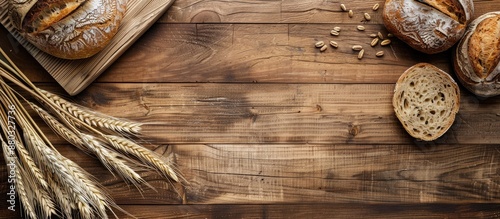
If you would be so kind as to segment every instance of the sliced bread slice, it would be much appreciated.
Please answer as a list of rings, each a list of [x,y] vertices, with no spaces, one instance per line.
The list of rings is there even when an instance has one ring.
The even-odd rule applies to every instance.
[[[407,132],[415,138],[427,141],[432,141],[442,136],[452,125],[459,110],[460,98],[460,92],[457,84],[450,75],[431,64],[425,63],[419,63],[406,70],[400,77],[396,84],[394,92],[393,103],[394,110],[397,117],[400,121]]]

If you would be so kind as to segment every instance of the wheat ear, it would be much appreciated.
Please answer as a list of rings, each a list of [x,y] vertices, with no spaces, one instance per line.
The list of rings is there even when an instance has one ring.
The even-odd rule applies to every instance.
[[[56,215],[56,210],[55,205],[53,199],[49,195],[49,189],[47,181],[44,179],[46,178],[42,173],[21,142],[16,142],[16,149],[18,152],[20,160],[22,167],[21,174],[23,174],[22,177],[26,183],[26,190],[33,194],[33,199],[37,204],[43,218],[49,218],[53,215]]]
[[[178,172],[174,170],[171,166],[170,162],[168,163],[164,162],[160,156],[154,152],[145,148],[130,140],[125,138],[111,135],[105,135],[104,138],[109,141],[109,142],[115,149],[127,154],[134,156],[145,164],[150,165],[156,169],[159,173],[165,177],[168,177],[177,182],[179,182],[179,176]]]
[[[136,122],[128,121],[99,113],[85,108],[85,107],[72,103],[54,94],[49,92],[42,89],[36,88],[39,93],[44,96],[47,100],[56,105],[60,109],[66,111],[79,121],[94,127],[115,132],[115,133],[137,135],[140,133],[142,124]]]
[[[29,218],[33,218],[33,219],[37,218],[36,211],[35,211],[33,199],[30,199],[26,190],[25,185],[23,182],[23,179],[20,173],[20,169],[21,167],[18,160],[16,155],[12,153],[11,153],[7,150],[8,146],[2,139],[2,146],[4,158],[6,163],[14,163],[15,172],[14,179],[14,183],[16,192],[24,210],[25,215]]]
[[[87,150],[83,145],[83,142],[76,133],[60,122],[53,116],[51,114],[35,104],[31,102],[27,102],[33,110],[39,115],[50,128],[60,136],[73,145],[86,152],[88,152],[88,148]]]
[[[139,184],[144,184],[152,188],[144,179],[125,163],[118,153],[107,148],[103,143],[93,136],[88,134],[82,133],[77,130],[72,131],[61,123],[54,117],[44,110],[33,103],[28,103],[48,125],[57,133],[70,143],[75,146],[96,156],[109,171],[117,173],[124,180],[133,184],[139,189]]]
[[[55,182],[52,178],[48,178],[48,183],[51,188],[52,195],[54,198],[60,209],[62,216],[67,219],[72,219],[72,210],[76,210],[76,206],[74,202],[72,202],[68,194],[65,190],[60,189],[60,185]]]
[[[19,155],[20,160],[23,165],[24,169],[27,169],[31,175],[33,179],[38,179],[37,183],[40,184],[43,189],[48,190],[48,185],[42,172],[29,153],[21,142],[17,141],[16,144],[16,149]]]
[[[80,136],[83,141],[85,146],[101,161],[110,172],[115,172],[119,174],[124,180],[129,182],[133,184],[140,189],[139,184],[145,184],[152,188],[143,178],[132,169],[123,162],[125,161],[121,159],[119,154],[114,151],[107,149],[103,142],[99,140],[93,136],[87,134],[81,133]]]
[[[54,201],[47,190],[42,188],[38,182],[38,179],[35,179],[31,176],[27,174],[29,174],[24,167],[20,168],[18,174],[20,174],[22,180],[26,191],[28,195],[28,198],[32,200],[32,205],[35,209],[37,215],[42,218],[50,218],[53,216],[58,216],[57,213]]]

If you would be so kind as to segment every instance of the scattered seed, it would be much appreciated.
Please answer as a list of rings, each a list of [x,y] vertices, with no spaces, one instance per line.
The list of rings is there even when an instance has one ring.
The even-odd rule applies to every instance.
[[[340,33],[338,31],[332,30],[331,30],[330,34],[333,36],[338,36]]]
[[[349,10],[348,14],[351,19],[354,15],[353,11],[351,10]]]
[[[319,41],[315,43],[315,47],[320,48],[324,46],[325,45],[323,41]]]
[[[390,38],[394,36],[392,33],[388,33],[387,36],[388,37]]]
[[[340,6],[343,12],[344,10],[344,12],[347,11],[347,9],[345,5],[344,4],[340,4]]]
[[[365,20],[370,21],[371,20],[371,16],[367,13],[364,13],[364,16]]]
[[[360,45],[353,45],[352,48],[352,50],[357,51],[359,51],[363,49],[364,48]]]
[[[380,46],[386,46],[390,44],[391,42],[391,40],[387,39],[383,40],[380,44],[382,45]]]
[[[358,59],[361,60],[363,58],[364,54],[364,49],[361,49],[358,54]]]
[[[371,42],[370,44],[373,48],[374,47],[378,44],[379,40],[379,38],[374,38]]]
[[[338,43],[334,41],[330,41],[330,45],[335,48],[338,48]]]
[[[376,38],[377,36],[377,34],[370,34],[369,36],[372,38]]]
[[[342,31],[341,30],[341,28],[337,26],[332,29],[338,32]]]
[[[378,10],[380,5],[378,4],[380,3],[376,3],[372,8],[373,11],[377,11]]]
[[[380,32],[377,33],[378,38],[380,38],[380,40],[384,40],[383,34]]]
[[[384,56],[384,51],[378,51],[376,54],[377,57],[381,57]]]
[[[321,53],[322,52],[326,51],[327,47],[327,45],[323,45],[320,49]]]

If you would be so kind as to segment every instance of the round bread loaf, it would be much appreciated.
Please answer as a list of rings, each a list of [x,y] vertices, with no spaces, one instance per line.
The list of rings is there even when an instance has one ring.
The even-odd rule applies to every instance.
[[[450,48],[460,40],[464,33],[467,25],[473,14],[474,9],[472,0],[386,0],[383,12],[383,21],[386,28],[398,38],[416,50],[424,53],[431,54],[442,52]]]
[[[67,59],[78,59],[87,58],[94,55],[105,47],[115,35],[123,18],[126,8],[126,0],[8,0],[11,20],[23,37],[28,41],[41,50],[56,57]]]
[[[458,79],[467,89],[478,96],[485,97],[490,97],[500,95],[500,12],[489,12],[475,19],[469,26],[463,38],[459,43],[454,54],[454,68]]]
[[[419,63],[409,68],[401,75],[396,84],[393,99],[393,105],[396,116],[400,121],[407,132],[415,138],[427,141],[431,141],[436,139],[443,135],[452,125],[459,110],[460,98],[460,91],[458,86],[450,75],[433,65],[426,63]]]

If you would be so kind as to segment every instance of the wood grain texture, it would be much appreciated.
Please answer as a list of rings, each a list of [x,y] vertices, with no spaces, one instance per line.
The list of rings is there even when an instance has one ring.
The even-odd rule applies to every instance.
[[[107,114],[147,122],[142,138],[151,142],[147,147],[173,160],[190,183],[184,187],[172,184],[151,173],[140,173],[157,191],[145,190],[142,194],[113,176],[95,159],[72,147],[53,134],[48,134],[62,154],[80,164],[97,178],[124,209],[141,218],[330,218],[500,218],[500,98],[480,99],[461,88],[461,108],[453,127],[439,140],[427,143],[414,140],[403,129],[393,113],[391,102],[394,84],[403,71],[417,62],[430,62],[453,75],[450,52],[429,56],[414,51],[396,38],[389,47],[370,48],[368,34],[378,32],[387,33],[381,22],[381,10],[372,13],[370,7],[382,0],[342,1],[350,8],[355,9],[355,17],[350,19],[339,8],[340,1],[258,0],[225,1],[213,0],[179,0],[94,83],[78,95],[69,98],[75,102]],[[0,43],[41,88],[68,95],[13,38],[0,28]],[[476,16],[492,10],[500,10],[500,1],[475,0]],[[342,46],[338,49],[329,48],[322,54],[312,45],[319,40],[336,40]],[[360,62],[350,47],[354,44],[362,44],[366,50],[366,56]],[[5,202],[0,200],[0,218],[14,218],[19,215],[6,210]],[[369,10],[374,20],[363,23],[360,12]],[[335,37],[328,34],[334,26],[342,27],[341,36]],[[0,157],[0,179],[6,179],[6,166]],[[0,180],[0,194],[7,192],[6,180]],[[361,23],[368,29],[362,33],[353,28]],[[386,52],[383,58],[375,58],[374,53],[379,50]]]
[[[209,145],[191,144],[189,145],[164,145],[155,149],[159,153],[174,156],[176,164],[190,183],[183,188],[174,187],[168,182],[153,174],[143,174],[146,180],[157,189],[157,192],[147,189],[141,194],[131,186],[127,186],[123,181],[114,177],[95,159],[85,155],[72,147],[61,145],[57,146],[62,154],[73,160],[92,173],[109,191],[120,205],[189,204],[322,204],[362,203],[369,204],[435,204],[500,203],[500,145],[491,146],[463,145],[352,145],[280,144],[213,144]],[[2,178],[6,177],[6,165],[1,165]],[[6,183],[2,182],[1,191],[6,191]],[[176,189],[184,197],[183,201],[177,196]]]
[[[155,26],[136,44],[121,57],[123,61],[114,64],[98,81],[103,82],[131,82],[138,80],[145,82],[217,82],[302,83],[395,83],[404,70],[418,62],[429,62],[450,73],[451,53],[429,56],[416,52],[402,42],[394,38],[390,46],[383,47],[379,46],[371,47],[369,34],[380,32],[388,34],[382,26],[368,24],[365,31],[357,31],[355,25],[334,24],[342,28],[341,35],[333,38],[330,34],[332,24],[161,24]],[[341,46],[337,49],[329,48],[323,53],[313,46],[319,40],[327,42],[336,40]],[[365,49],[365,55],[362,61],[357,59],[357,53],[350,48],[354,45],[362,45]],[[375,56],[376,51],[385,51],[385,56],[379,59]]]

